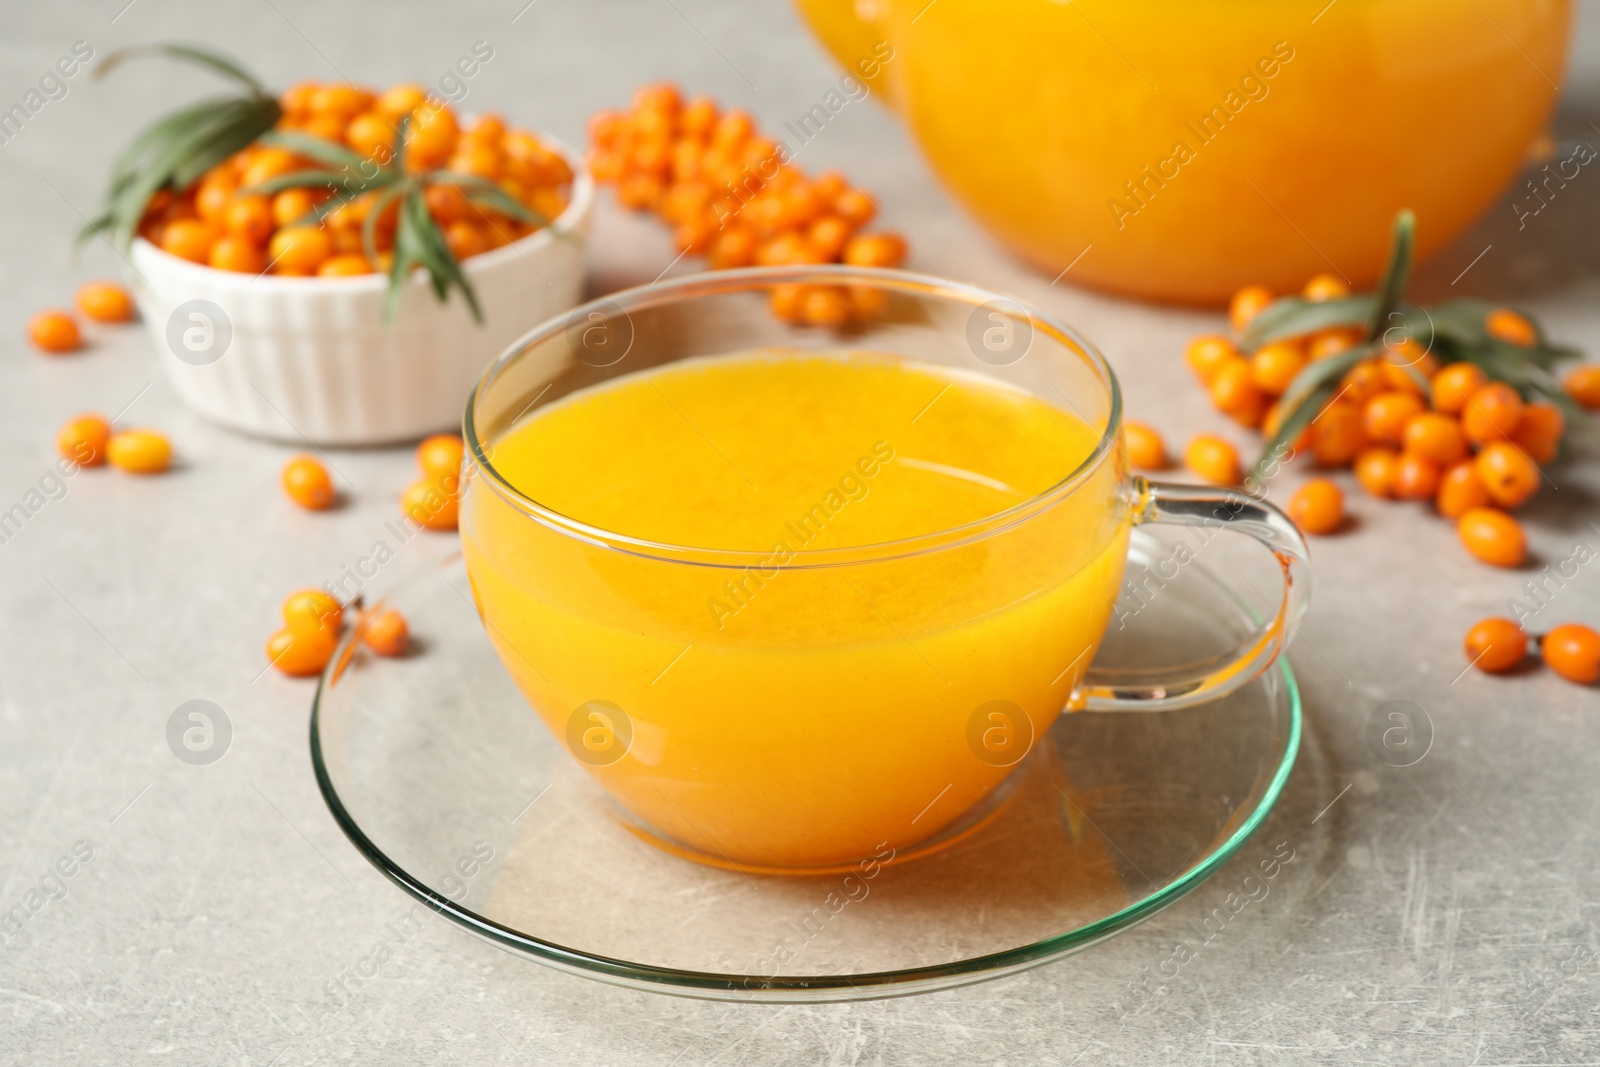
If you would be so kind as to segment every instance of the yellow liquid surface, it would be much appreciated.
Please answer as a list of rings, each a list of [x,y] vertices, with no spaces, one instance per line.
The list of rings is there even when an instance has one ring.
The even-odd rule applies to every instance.
[[[905,847],[947,828],[996,786],[1065,705],[1108,621],[1125,560],[1128,519],[1114,463],[1103,463],[1082,486],[1003,532],[893,560],[808,568],[806,553],[914,538],[981,520],[1048,491],[1092,453],[1100,431],[1029,394],[992,380],[878,356],[769,352],[672,364],[576,393],[536,413],[492,442],[494,467],[527,498],[584,524],[649,541],[753,553],[746,566],[706,567],[639,557],[587,544],[528,518],[475,478],[463,512],[463,546],[478,603],[503,660],[547,725],[627,809],[659,835],[717,859],[773,867],[829,866]]]

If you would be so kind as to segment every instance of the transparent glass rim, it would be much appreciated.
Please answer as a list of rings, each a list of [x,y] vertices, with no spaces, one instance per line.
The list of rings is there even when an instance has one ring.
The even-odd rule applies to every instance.
[[[1149,896],[1079,928],[997,952],[934,965],[855,974],[763,977],[638,963],[586,951],[527,934],[489,918],[437,892],[396,862],[365,833],[337,790],[322,741],[322,717],[332,689],[360,639],[360,627],[350,627],[318,681],[309,722],[310,754],[319,791],[340,829],[363,857],[405,893],[476,935],[511,952],[573,975],[644,991],[699,999],[792,1003],[891,998],[934,991],[1008,976],[1086,949],[1156,914],[1202,884],[1251,838],[1275,808],[1297,759],[1303,731],[1303,705],[1298,683],[1286,655],[1271,667],[1282,679],[1287,707],[1287,733],[1281,757],[1247,817],[1208,854]],[[460,559],[459,552],[413,572],[392,592],[427,579]],[[1253,619],[1259,616],[1238,593],[1204,570],[1201,578]],[[387,596],[370,607],[374,613],[386,606]]]
[[[462,425],[467,454],[499,497],[548,528],[597,547],[666,562],[735,569],[757,566],[793,570],[888,561],[968,544],[1003,532],[1056,505],[1089,479],[1112,456],[1123,412],[1120,384],[1098,347],[1069,325],[1010,295],[909,271],[838,265],[811,265],[793,267],[756,267],[697,273],[608,294],[552,318],[517,339],[486,369],[468,400]],[[1020,310],[1034,330],[1078,353],[1097,375],[1110,400],[1106,426],[1092,451],[1058,482],[1026,500],[966,524],[898,540],[838,548],[792,550],[786,562],[773,564],[771,550],[735,550],[659,542],[597,527],[543,505],[522,493],[495,468],[477,429],[476,409],[480,395],[522,355],[593,312],[607,315],[723,293],[763,289],[778,284],[848,285],[852,282],[977,307],[997,301]]]

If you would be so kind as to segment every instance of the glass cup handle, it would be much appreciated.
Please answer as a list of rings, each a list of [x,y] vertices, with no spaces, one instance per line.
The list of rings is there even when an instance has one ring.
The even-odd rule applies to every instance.
[[[1134,525],[1156,522],[1230,530],[1252,536],[1273,553],[1283,572],[1283,593],[1276,615],[1266,626],[1233,649],[1202,661],[1177,667],[1126,669],[1090,669],[1069,703],[1068,711],[1114,712],[1171,710],[1208,702],[1240,688],[1264,672],[1286,648],[1292,628],[1308,607],[1310,588],[1308,548],[1301,532],[1281,510],[1242,492],[1218,487],[1156,483],[1134,478]]]

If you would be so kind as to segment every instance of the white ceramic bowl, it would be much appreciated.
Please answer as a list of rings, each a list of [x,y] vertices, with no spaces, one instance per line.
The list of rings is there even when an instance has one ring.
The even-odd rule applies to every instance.
[[[485,321],[479,326],[458,291],[441,305],[420,270],[408,281],[396,319],[386,327],[381,318],[389,278],[379,274],[330,279],[259,276],[213,269],[171,255],[140,238],[132,246],[134,296],[177,393],[199,413],[229,428],[282,441],[323,445],[367,445],[399,442],[458,427],[469,393],[486,366],[521,334],[578,303],[583,287],[587,233],[595,198],[592,181],[576,151],[541,135],[541,140],[564,153],[575,173],[569,206],[553,225],[502,247],[465,260],[462,269],[475,288]]]

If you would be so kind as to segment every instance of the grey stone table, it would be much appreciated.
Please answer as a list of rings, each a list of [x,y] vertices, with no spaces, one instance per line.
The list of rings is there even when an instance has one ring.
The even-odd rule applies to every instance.
[[[44,901],[0,941],[0,1064],[425,1064],[1348,1063],[1570,1064],[1600,1062],[1600,781],[1600,698],[1542,673],[1509,679],[1461,675],[1460,636],[1472,618],[1502,609],[1523,578],[1463,564],[1448,525],[1363,503],[1360,534],[1316,543],[1317,601],[1292,656],[1306,689],[1308,731],[1294,778],[1263,831],[1207,885],[1146,924],[1085,954],[1010,979],[935,995],[847,1005],[729,1006],[627,992],[555,973],[492,948],[439,920],[425,925],[336,1011],[326,987],[412,906],[348,846],[318,797],[305,750],[309,686],[264,672],[261,646],[284,590],[337,574],[393,515],[412,460],[407,450],[349,451],[335,458],[351,504],[330,516],[299,513],[275,489],[287,449],[239,438],[196,419],[170,393],[141,330],[95,331],[87,354],[41,359],[20,339],[30,311],[66,301],[77,281],[119,268],[104,246],[72,265],[66,242],[97,195],[111,154],[138,122],[204,89],[203,76],[153,67],[105,86],[78,77],[0,149],[6,243],[0,254],[0,511],[41,483],[60,421],[93,408],[168,429],[184,457],[177,471],[155,480],[79,475],[0,546],[0,911]],[[449,4],[103,2],[8,5],[0,15],[0,104],[8,105],[79,39],[101,54],[123,43],[174,37],[211,42],[244,56],[274,84],[308,76],[382,83],[440,73],[480,38],[496,49],[467,99],[580,141],[590,111],[623,102],[637,83],[664,77],[750,108],[774,130],[818,100],[838,76],[783,2],[464,0]],[[1214,317],[1123,303],[1054,285],[1016,265],[952,206],[885,112],[855,103],[806,148],[807,166],[838,166],[872,190],[930,266],[1037,301],[1097,338],[1125,380],[1131,410],[1181,438],[1222,425],[1177,361],[1181,343]],[[1493,248],[1458,287],[1531,305],[1558,336],[1600,352],[1600,186],[1581,179],[1520,233],[1506,204],[1423,271],[1422,284],[1443,287],[1489,244]],[[1547,562],[1600,543],[1600,464],[1591,451],[1530,509],[1533,546]],[[1126,1005],[1208,911],[1279,841],[1298,856],[1270,892],[1199,950],[1136,1014]],[[673,259],[662,233],[606,211],[590,285],[597,292],[652,278]],[[1600,138],[1600,7],[1584,6],[1557,135]],[[1369,713],[1390,698],[1426,708],[1436,735],[1426,760],[1402,769],[1376,761],[1364,737]],[[170,712],[195,697],[222,705],[234,731],[225,759],[203,768],[175,760],[164,736]],[[1540,615],[1600,622],[1600,567],[1589,566]]]

